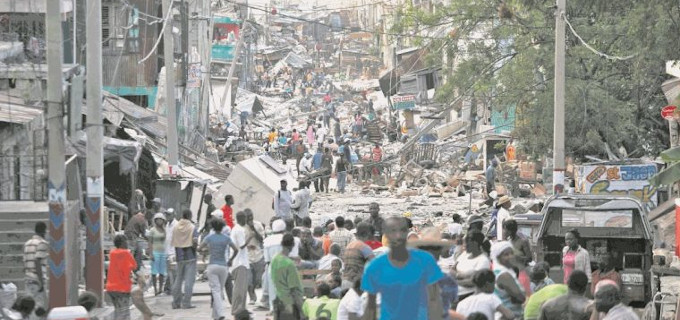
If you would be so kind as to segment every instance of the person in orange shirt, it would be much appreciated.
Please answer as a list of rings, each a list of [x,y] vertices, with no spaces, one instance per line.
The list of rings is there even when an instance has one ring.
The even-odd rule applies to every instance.
[[[512,142],[512,139],[508,144],[506,148],[506,157],[507,161],[512,161],[516,159],[516,151],[515,147]]]
[[[327,255],[330,251],[330,247],[332,242],[329,236],[329,233],[335,229],[335,225],[331,221],[326,227],[326,233],[323,235],[322,240],[322,247],[325,255]]]
[[[110,251],[108,273],[106,285],[106,289],[107,293],[113,302],[114,308],[114,319],[119,320],[125,320],[130,319],[130,311],[131,297],[130,293],[132,288],[131,273],[137,268],[137,264],[134,258],[128,249],[126,236],[122,235],[117,235],[114,239],[114,244],[116,248]]]

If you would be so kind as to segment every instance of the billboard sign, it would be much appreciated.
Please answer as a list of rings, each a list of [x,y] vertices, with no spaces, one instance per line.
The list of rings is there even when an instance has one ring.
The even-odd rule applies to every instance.
[[[576,191],[580,193],[589,194],[625,195],[637,198],[645,205],[649,208],[656,207],[658,202],[657,195],[657,188],[651,185],[648,180],[658,173],[656,165],[652,163],[647,164],[619,165],[609,165],[605,164],[577,166],[575,171]]]

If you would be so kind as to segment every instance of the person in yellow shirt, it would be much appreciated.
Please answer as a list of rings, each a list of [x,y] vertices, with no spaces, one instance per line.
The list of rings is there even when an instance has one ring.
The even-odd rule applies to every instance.
[[[322,318],[332,320],[337,320],[337,313],[340,302],[340,299],[333,299],[329,298],[331,291],[330,287],[327,283],[323,282],[316,286],[317,297],[315,298],[305,300],[302,307],[302,311],[307,320],[316,320]]]
[[[275,129],[273,128],[272,128],[268,136],[268,140],[269,144],[272,144],[277,138],[277,134]]]

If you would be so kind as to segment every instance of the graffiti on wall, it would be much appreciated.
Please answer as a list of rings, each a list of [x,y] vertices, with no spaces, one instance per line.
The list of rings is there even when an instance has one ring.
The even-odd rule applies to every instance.
[[[578,193],[595,194],[618,195],[626,195],[635,197],[639,199],[645,204],[654,208],[657,204],[657,188],[649,184],[648,180],[657,173],[657,167],[653,164],[642,164],[640,165],[604,165],[582,166],[577,167],[576,174],[576,185]]]

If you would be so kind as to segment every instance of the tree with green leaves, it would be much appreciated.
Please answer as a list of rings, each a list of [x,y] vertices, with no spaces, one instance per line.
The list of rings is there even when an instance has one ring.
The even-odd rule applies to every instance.
[[[680,2],[668,0],[646,1],[567,0],[566,18],[573,29],[567,29],[566,72],[566,154],[578,159],[588,155],[606,158],[607,148],[615,151],[625,147],[628,157],[654,156],[668,147],[668,125],[660,116],[660,109],[667,104],[661,88],[662,82],[670,78],[665,73],[666,60],[677,60],[680,49]],[[447,81],[437,92],[436,99],[446,104],[471,88],[471,96],[496,110],[516,107],[516,121],[513,135],[520,143],[520,149],[529,155],[540,156],[552,153],[555,5],[553,1],[531,0],[482,1],[450,0],[448,5],[438,5],[432,10],[420,10],[408,5],[399,11],[391,32],[420,35],[439,26],[450,26],[450,32],[438,37],[412,36],[412,43],[430,47],[427,63],[444,65]]]

